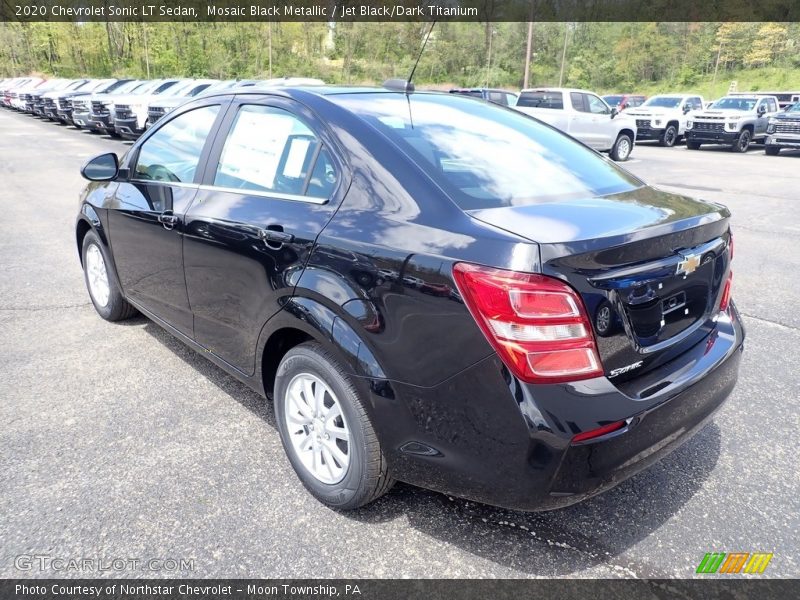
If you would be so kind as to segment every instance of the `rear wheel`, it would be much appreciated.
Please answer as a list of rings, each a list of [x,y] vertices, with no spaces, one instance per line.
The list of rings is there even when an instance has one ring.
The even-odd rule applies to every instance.
[[[752,135],[749,129],[742,130],[737,139],[732,146],[731,149],[733,152],[742,153],[746,152],[750,145],[752,139]]]
[[[690,150],[699,150],[701,146],[701,144],[697,142],[687,140],[686,143],[686,148]]]
[[[82,246],[82,261],[86,285],[92,302],[99,315],[104,319],[110,321],[120,321],[131,317],[138,313],[136,309],[126,301],[121,292],[120,287],[112,269],[109,268],[110,262],[106,251],[95,232],[90,230],[85,235]]]
[[[295,471],[307,490],[324,504],[337,509],[355,509],[370,503],[387,492],[394,483],[388,472],[388,467],[376,434],[355,384],[335,357],[315,342],[307,342],[293,348],[281,360],[275,380],[275,404],[276,420],[284,448]]]
[[[678,139],[678,130],[676,126],[672,125],[668,125],[664,131],[659,142],[660,145],[666,147],[673,147]]]
[[[776,156],[778,155],[780,151],[780,147],[772,146],[766,146],[765,149],[765,154],[771,156]]]
[[[623,162],[628,160],[633,148],[633,142],[631,137],[627,134],[621,133],[618,137],[610,152],[610,156],[614,161]]]

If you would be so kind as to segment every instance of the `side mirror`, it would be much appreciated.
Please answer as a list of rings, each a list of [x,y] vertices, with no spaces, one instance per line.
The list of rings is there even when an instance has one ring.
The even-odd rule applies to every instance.
[[[689,105],[684,105],[682,111],[683,109],[683,114],[686,114],[692,110],[691,106]]]
[[[757,114],[760,116],[763,116],[766,112],[766,106],[764,105],[760,105],[757,110]]]
[[[611,119],[614,119],[619,113],[618,109],[615,107],[613,108],[612,108],[610,113],[611,117]]]
[[[115,153],[105,153],[97,156],[89,160],[81,169],[81,175],[88,180],[93,181],[110,181],[115,179],[119,173],[119,159]]]

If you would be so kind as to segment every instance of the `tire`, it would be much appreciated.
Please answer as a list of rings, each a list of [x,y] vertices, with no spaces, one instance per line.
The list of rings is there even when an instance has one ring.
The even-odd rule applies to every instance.
[[[91,300],[98,314],[107,321],[121,321],[136,315],[138,311],[126,301],[122,295],[120,286],[113,270],[108,267],[111,263],[107,251],[94,231],[90,230],[86,234],[83,240],[81,255],[85,282]],[[104,273],[108,293],[103,293],[104,289],[101,280]],[[98,261],[103,261],[101,265]]]
[[[676,126],[672,125],[668,125],[665,129],[659,141],[659,145],[666,147],[673,147],[676,143],[678,139],[678,130]]]
[[[628,134],[620,133],[609,154],[614,161],[621,162],[627,161],[633,149],[633,142],[631,137]]]
[[[780,151],[780,147],[772,146],[765,146],[765,154],[769,156],[778,156]]]
[[[283,358],[277,370],[274,396],[276,419],[284,449],[296,473],[307,490],[321,502],[334,509],[351,510],[366,505],[388,492],[394,483],[388,472],[388,467],[377,437],[355,384],[335,357],[316,342],[306,342],[291,349]],[[313,399],[318,397],[322,399],[321,407]],[[306,396],[312,399],[301,408]]]
[[[686,143],[686,148],[689,150],[699,150],[701,146],[701,144],[700,143],[687,140]]]
[[[748,149],[751,143],[752,139],[752,135],[749,129],[743,129],[740,133],[737,139],[731,147],[731,151],[738,153],[745,153]]]

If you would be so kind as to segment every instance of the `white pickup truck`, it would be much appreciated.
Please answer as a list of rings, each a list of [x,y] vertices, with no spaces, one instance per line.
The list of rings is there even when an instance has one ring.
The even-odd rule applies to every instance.
[[[649,98],[639,107],[625,111],[628,116],[635,118],[636,122],[638,140],[657,140],[661,146],[672,147],[685,135],[687,122],[694,111],[702,111],[704,107],[703,97],[695,94],[661,94]]]
[[[613,160],[624,161],[628,159],[634,147],[636,139],[636,126],[634,120],[612,108],[596,94],[585,90],[565,88],[536,88],[522,90],[514,108],[549,124],[572,136],[595,150],[607,152]]]

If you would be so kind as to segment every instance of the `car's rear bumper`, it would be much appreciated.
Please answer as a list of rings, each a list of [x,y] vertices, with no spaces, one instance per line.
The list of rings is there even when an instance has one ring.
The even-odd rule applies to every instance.
[[[617,388],[605,377],[570,384],[530,385],[514,380],[496,357],[489,357],[432,389],[392,383],[385,390],[372,387],[371,399],[374,421],[394,477],[419,486],[489,504],[520,510],[547,510],[566,506],[609,489],[668,454],[698,432],[725,400],[736,383],[745,333],[734,307],[730,317],[720,318],[715,333],[671,362],[637,380],[635,391],[628,383]],[[586,442],[572,443],[575,434],[620,421],[627,422],[621,429]]]
[[[739,132],[720,132],[704,131],[688,130],[685,135],[686,140],[688,141],[700,143],[723,144],[729,145],[735,143],[739,136]]]

